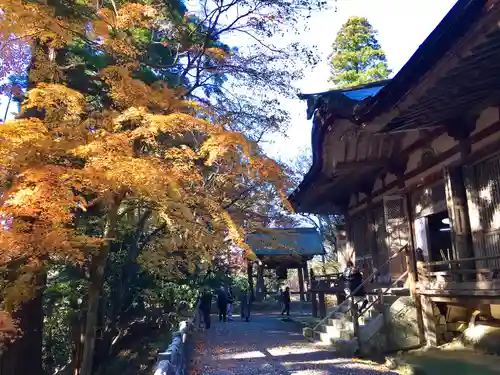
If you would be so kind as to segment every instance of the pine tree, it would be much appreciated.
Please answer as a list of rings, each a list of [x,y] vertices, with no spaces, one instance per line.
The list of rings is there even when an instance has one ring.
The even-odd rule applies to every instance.
[[[333,51],[330,57],[330,62],[332,75],[329,80],[335,84],[338,88],[355,86],[372,82],[388,78],[391,72],[387,64],[386,56],[376,37],[377,33],[367,19],[363,17],[351,17],[342,27],[338,33],[333,45]]]

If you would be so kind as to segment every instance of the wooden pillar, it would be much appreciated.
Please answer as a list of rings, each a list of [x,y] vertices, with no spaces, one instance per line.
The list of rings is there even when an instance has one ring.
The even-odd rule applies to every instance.
[[[300,301],[305,301],[304,281],[303,268],[301,267],[299,267],[298,270],[299,287]]]
[[[311,293],[312,311],[312,316],[314,317],[318,317],[318,304],[317,293],[312,291]],[[318,284],[315,279],[315,275],[313,269],[311,268],[309,272],[310,280],[310,289],[316,289],[318,285]]]
[[[419,332],[419,341],[422,346],[425,341],[425,331],[423,313],[421,302],[418,293],[417,286],[418,274],[413,232],[413,222],[411,200],[409,194],[406,194],[406,208],[408,219],[409,233],[408,240],[409,238],[408,246],[405,252],[406,264],[408,272],[408,285],[413,302],[414,302],[417,314],[417,324]]]
[[[319,307],[319,317],[321,318],[325,318],[327,310],[326,305],[325,293],[323,292],[319,292],[318,295],[319,302],[318,300]]]
[[[450,222],[450,226],[452,238],[452,245],[453,253],[456,258],[465,258],[474,257],[471,229],[466,193],[465,182],[462,166],[454,168],[447,168],[444,173],[446,198]],[[471,152],[471,141],[470,136],[475,129],[479,114],[471,115],[460,115],[444,124],[449,136],[459,142],[461,154],[461,163],[464,164],[464,161]],[[467,269],[475,269],[474,262],[461,263],[460,267]],[[474,276],[472,275],[464,278],[465,281],[474,280]]]
[[[350,260],[354,262],[355,255],[354,252],[355,251],[353,246],[351,232],[351,218],[347,209],[344,214],[345,225],[346,239],[346,249],[344,249],[344,254],[342,254],[342,259],[339,258],[340,262],[341,269],[342,269],[346,266],[346,262]]]
[[[257,267],[257,274],[256,295],[256,300],[259,301],[263,301],[264,299],[265,294],[264,273],[264,266],[260,263]]]
[[[315,292],[311,292],[312,313],[313,318],[314,317],[318,317],[318,306],[317,293]]]
[[[425,296],[421,296],[420,298],[423,311],[423,316],[425,336],[425,341],[427,346],[432,347],[436,347],[438,344],[438,339],[435,319],[434,318],[434,311],[432,302],[429,298]]]
[[[375,179],[373,179],[364,183],[362,191],[367,197],[366,215],[367,217],[367,237],[368,252],[371,256],[371,260],[370,265],[365,271],[367,276],[374,272],[374,268],[378,268],[378,247],[376,235],[375,230],[375,220],[373,212],[373,208],[372,195],[374,184]]]
[[[447,168],[444,173],[445,181],[446,200],[450,222],[453,254],[456,259],[470,258],[474,257],[474,253],[470,221],[468,210],[467,201],[463,171],[461,167],[455,168]],[[460,267],[467,269],[475,269],[475,263],[472,261],[460,264]],[[464,281],[474,281],[474,275],[472,274],[463,274]]]
[[[309,290],[311,287],[311,282],[310,280],[308,267],[307,260],[305,260],[303,266],[303,272],[305,284],[306,296],[305,294],[306,301],[310,301],[311,298]]]
[[[360,336],[359,317],[358,305],[356,303],[352,303],[351,306],[351,313],[353,325],[353,330],[354,336],[357,340],[358,344],[358,349],[361,353],[362,349],[362,344]]]
[[[247,264],[247,271],[248,285],[251,292],[252,298],[253,300],[255,297],[254,291],[253,274],[253,263],[250,261],[248,261]]]

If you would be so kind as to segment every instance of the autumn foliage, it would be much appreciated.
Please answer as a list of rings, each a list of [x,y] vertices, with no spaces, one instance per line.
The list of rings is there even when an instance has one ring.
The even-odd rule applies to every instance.
[[[174,87],[160,77],[146,80],[138,73],[148,70],[154,77],[154,70],[146,65],[144,37],[150,29],[166,23],[161,3],[99,2],[92,0],[64,3],[0,0],[0,47],[5,48],[20,41],[30,48],[29,63],[29,88],[19,117],[0,126],[1,207],[0,264],[7,267],[18,262],[13,277],[6,277],[1,285],[3,311],[0,315],[0,335],[16,330],[9,315],[37,292],[33,287],[35,275],[43,273],[47,263],[73,264],[85,270],[88,280],[88,300],[85,334],[87,338],[81,361],[80,374],[90,375],[99,293],[110,249],[117,240],[121,226],[130,219],[130,214],[140,212],[145,218],[140,229],[144,235],[156,234],[142,248],[141,261],[149,266],[174,271],[181,263],[188,268],[203,261],[210,262],[214,255],[231,244],[245,249],[243,223],[248,227],[259,225],[259,217],[237,208],[236,199],[252,197],[241,193],[240,186],[265,187],[265,194],[284,197],[287,188],[286,177],[279,164],[263,155],[259,147],[240,133],[230,131],[225,123],[213,123],[214,113],[210,103],[187,100],[182,87]],[[95,59],[105,56],[99,65],[71,55],[71,49],[83,45]],[[220,63],[233,57],[222,49],[212,48],[205,52]],[[75,72],[82,74],[83,86],[75,83]]]

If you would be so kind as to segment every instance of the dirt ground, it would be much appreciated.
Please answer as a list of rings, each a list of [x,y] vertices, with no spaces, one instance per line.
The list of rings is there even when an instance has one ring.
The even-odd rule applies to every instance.
[[[361,362],[351,358],[341,358],[332,351],[305,340],[302,335],[298,324],[281,320],[281,316],[277,313],[261,313],[253,315],[250,322],[246,322],[236,319],[232,322],[222,323],[216,322],[209,330],[194,337],[194,351],[190,365],[189,375],[252,375],[256,374],[267,375],[377,375],[381,374],[396,375],[385,367],[374,363]]]

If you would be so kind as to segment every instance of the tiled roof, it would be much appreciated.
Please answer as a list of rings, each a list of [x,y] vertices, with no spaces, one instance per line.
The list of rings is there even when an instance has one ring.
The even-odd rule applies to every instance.
[[[319,232],[314,228],[292,228],[288,229],[270,229],[262,232],[249,234],[247,237],[247,242],[250,246],[257,256],[262,255],[278,255],[295,254],[312,256],[325,254],[322,238]]]

